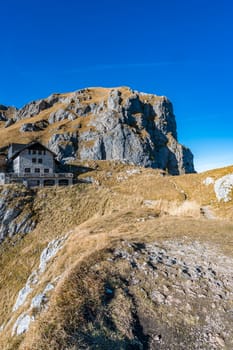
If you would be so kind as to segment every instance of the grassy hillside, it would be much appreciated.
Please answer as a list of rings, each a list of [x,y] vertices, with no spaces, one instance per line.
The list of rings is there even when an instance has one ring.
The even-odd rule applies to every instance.
[[[17,236],[4,242],[0,247],[0,266],[1,270],[0,291],[0,323],[3,327],[0,336],[0,348],[4,350],[17,349],[31,350],[62,349],[167,349],[170,345],[170,349],[232,349],[232,320],[226,310],[232,309],[232,279],[229,275],[229,267],[233,260],[233,247],[232,243],[233,227],[231,220],[233,216],[232,201],[225,203],[217,201],[213,186],[202,183],[208,177],[215,179],[233,172],[233,167],[214,170],[206,173],[185,175],[176,177],[168,176],[161,171],[120,164],[116,162],[90,162],[84,164],[93,170],[79,176],[83,180],[92,180],[91,184],[85,183],[67,187],[37,189],[32,206],[38,223],[34,231],[22,238]],[[51,240],[66,236],[64,245],[50,261],[23,305],[12,312],[18,293],[24,286],[30,274],[38,268],[41,253]],[[51,281],[55,287],[49,295],[47,307],[37,314],[33,308],[29,310],[32,299]],[[25,312],[36,317],[25,334],[12,336],[12,329],[17,318]],[[161,249],[163,253],[180,262],[174,270],[170,265],[158,261],[154,267],[152,252],[156,249]],[[194,275],[192,263],[194,259],[204,272],[202,276]],[[184,261],[189,267],[191,278],[182,266]],[[207,313],[216,321],[212,324],[208,319]],[[208,276],[211,267],[216,275]],[[199,301],[204,297],[203,306]],[[225,326],[225,332],[219,325]]]

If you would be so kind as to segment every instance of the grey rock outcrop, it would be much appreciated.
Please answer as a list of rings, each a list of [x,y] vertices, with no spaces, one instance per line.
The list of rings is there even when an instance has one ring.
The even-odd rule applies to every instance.
[[[1,112],[0,113],[0,121],[7,121],[7,119],[5,115]]]
[[[16,122],[14,120],[10,118],[10,119],[7,120],[5,124],[5,128],[6,128],[14,124]]]
[[[80,109],[80,103],[76,111],[79,115],[85,117],[89,112],[92,116],[88,124],[88,130],[78,129],[76,139],[72,135],[70,139],[66,137],[65,141],[69,143],[69,148],[63,146],[64,142],[63,137],[53,136],[50,141],[50,145],[55,151],[59,151],[59,159],[63,158],[62,154],[65,150],[65,158],[74,157],[76,152],[76,158],[83,160],[89,159],[100,160],[119,160],[147,167],[166,169],[170,174],[194,173],[193,158],[191,151],[178,143],[177,138],[176,123],[171,102],[166,97],[160,97],[153,99],[153,95],[148,95],[148,100],[142,99],[140,94],[132,92],[130,96],[124,101],[120,90],[115,89],[110,91],[106,102],[102,101],[100,105],[93,103]]]
[[[227,202],[231,200],[232,200],[233,179],[233,174],[229,174],[222,177],[215,181],[214,188],[215,193],[218,200],[219,201]]]
[[[55,239],[48,244],[48,245],[43,251],[40,258],[39,273],[43,273],[45,270],[49,261],[55,256],[60,249],[62,249],[63,245],[67,238],[67,236],[62,237],[57,239]]]
[[[107,105],[109,111],[120,111],[120,105],[122,101],[121,94],[122,93],[118,90],[112,90],[109,95]]]
[[[20,335],[26,332],[29,328],[30,324],[34,319],[34,317],[29,315],[25,313],[24,313],[19,316],[14,325],[12,332],[12,336],[15,335]]]
[[[45,305],[48,301],[48,295],[47,297],[48,292],[49,292],[54,289],[54,285],[50,283],[48,283],[48,284],[43,291],[35,296],[32,300],[31,305],[31,309],[35,309],[40,311]]]
[[[69,119],[72,120],[72,118],[73,114],[68,111],[67,111],[63,109],[59,109],[55,112],[52,112],[50,115],[48,120],[49,124],[53,124],[57,122],[64,121],[65,119]]]
[[[26,282],[24,286],[19,292],[15,303],[12,310],[13,313],[17,311],[26,305],[28,301],[30,295],[34,290],[34,288],[40,284],[43,274],[48,266],[49,262],[55,257],[58,251],[62,249],[64,244],[67,239],[70,232],[65,235],[65,236],[55,239],[49,243],[47,247],[42,251],[40,258],[40,263],[38,268],[32,271]],[[12,336],[21,334],[27,332],[31,323],[40,313],[47,305],[49,301],[49,295],[54,288],[56,284],[60,278],[60,276],[57,276],[52,283],[48,283],[39,294],[36,294],[31,300],[31,304],[29,308],[26,312],[21,313],[14,324],[12,330]],[[13,318],[9,321],[10,323]]]
[[[54,107],[45,119],[48,124],[41,126],[31,123],[25,123],[21,128],[22,132],[44,130],[48,125],[50,134],[48,145],[58,156],[58,160],[65,162],[73,159],[88,160],[118,160],[146,167],[159,168],[165,170],[169,173],[175,175],[195,172],[193,162],[193,155],[189,149],[178,143],[177,136],[176,122],[171,102],[165,97],[142,93],[123,87],[122,88],[108,89],[97,88],[83,89],[70,94],[55,94],[46,99],[32,102],[25,106],[17,112],[17,120],[28,118],[37,115],[42,111]]]
[[[26,123],[21,126],[20,131],[23,132],[31,132],[44,130],[48,125],[48,121],[46,120],[42,120],[34,123]]]
[[[17,121],[23,119],[32,117],[39,114],[41,112],[51,107],[55,104],[61,102],[70,102],[70,99],[65,99],[59,94],[53,94],[46,99],[42,99],[30,102],[17,111],[15,118]]]
[[[30,203],[31,204],[33,200],[31,192],[25,191],[16,191],[12,188],[6,188],[0,192],[0,242],[4,240],[7,237],[11,237],[18,233],[22,235],[26,234],[32,231],[35,227],[36,223],[33,218],[33,214]]]
[[[11,107],[5,106],[0,104],[0,122],[5,122],[5,127],[7,127],[11,125],[15,122],[15,118],[17,113],[17,109],[15,107]]]
[[[38,114],[42,111],[51,107],[52,107],[52,103],[42,99],[43,100],[34,101],[26,105],[21,109],[18,112],[16,118],[16,120],[19,120],[37,115]]]
[[[57,159],[61,162],[66,162],[70,160],[74,160],[76,156],[77,142],[77,135],[74,133],[66,133],[62,134],[54,134],[49,141],[48,146],[57,156]]]
[[[130,96],[124,100],[120,89],[111,89],[105,100],[88,104],[86,103],[89,99],[87,95],[87,91],[79,92],[73,97],[71,105],[67,106],[66,110],[59,110],[51,115],[49,121],[51,123],[66,119],[73,120],[77,118],[69,118],[69,110],[74,112],[77,117],[81,117],[80,126],[76,126],[77,133],[53,135],[49,142],[49,147],[53,149],[58,155],[59,160],[65,161],[71,159],[77,158],[83,160],[118,160],[143,166],[163,169],[174,175],[194,172],[193,155],[189,149],[179,144],[177,140],[177,136],[176,123],[171,102],[165,97],[159,97],[152,95],[142,94],[129,90]],[[88,123],[86,121],[86,116],[90,117]],[[81,127],[83,122],[86,128]],[[85,98],[81,95],[85,93]],[[83,100],[86,104],[81,104]]]

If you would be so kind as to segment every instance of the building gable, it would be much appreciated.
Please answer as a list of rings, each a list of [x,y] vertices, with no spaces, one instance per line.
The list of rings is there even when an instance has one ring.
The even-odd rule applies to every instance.
[[[15,143],[11,144],[11,145],[8,152],[8,160],[12,160],[19,156],[21,152],[22,152],[25,150],[31,150],[33,153],[33,150],[44,151],[51,153],[51,156],[52,154],[55,159],[56,155],[56,154],[46,147],[40,143],[38,142],[31,142],[33,143],[25,144],[17,144]]]
[[[39,187],[57,185],[61,186],[73,184],[73,173],[61,173],[56,166],[60,164],[56,159],[56,154],[39,142],[32,142],[28,144],[11,144],[8,150],[8,160],[6,161],[5,153],[0,154],[0,185],[12,183],[22,183],[29,187],[41,186]]]

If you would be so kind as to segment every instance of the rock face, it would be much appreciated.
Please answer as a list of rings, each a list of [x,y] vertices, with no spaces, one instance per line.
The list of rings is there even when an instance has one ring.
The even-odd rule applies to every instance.
[[[33,199],[32,195],[29,191],[25,190],[16,190],[12,188],[4,188],[0,193],[0,242],[4,240],[7,237],[11,237],[16,234],[20,233],[22,235],[26,234],[32,231],[35,227],[36,223],[33,217],[33,213],[31,207]]]
[[[76,133],[66,133],[62,134],[53,134],[49,141],[48,146],[57,156],[57,159],[61,162],[67,162],[67,161],[76,159],[76,155],[77,145],[78,139]]]
[[[178,143],[177,137],[176,122],[171,102],[165,97],[141,93],[122,87],[115,89],[105,89],[101,88],[85,89],[66,95],[55,94],[46,99],[32,102],[16,112],[16,122],[24,118],[25,124],[21,125],[21,132],[44,132],[42,136],[47,133],[46,142],[51,149],[57,153],[59,160],[65,162],[72,159],[89,160],[117,160],[142,166],[163,169],[174,175],[194,172],[193,156],[190,150]],[[40,126],[38,120],[34,123],[25,120],[38,115],[42,115]]]
[[[21,109],[18,111],[17,116],[17,120],[28,118],[28,116],[32,116],[31,117],[36,115],[42,111],[52,106],[52,103],[45,100],[40,100],[38,101],[34,101],[31,103],[26,105]]]
[[[233,326],[232,309],[233,285],[232,274],[229,268],[233,262],[232,258],[220,253],[212,244],[195,241],[191,242],[187,239],[176,239],[149,243],[123,241],[108,252],[106,256],[102,256],[91,264],[90,260],[80,267],[80,272],[74,275],[75,283],[69,282],[74,291],[73,298],[79,300],[76,309],[72,300],[67,311],[67,317],[62,327],[56,332],[52,333],[56,338],[57,343],[61,342],[60,334],[68,340],[70,348],[91,349],[98,348],[102,349],[195,350],[210,350],[233,349],[232,326]],[[66,288],[62,297],[66,300],[68,294]],[[82,290],[83,298],[76,292]],[[45,338],[45,331],[40,339]],[[77,324],[73,323],[76,316]]]
[[[14,326],[12,333],[12,335],[20,335],[26,332],[28,329],[30,325],[31,321],[35,320],[34,319],[34,317],[30,317],[29,315],[24,313],[19,316]]]
[[[17,109],[15,107],[11,107],[5,106],[1,104],[0,105],[0,122],[5,122],[5,127],[7,127],[13,124],[14,124],[17,113]]]
[[[233,181],[233,174],[229,174],[222,177],[215,182],[214,187],[215,193],[218,200],[219,201],[227,202],[231,200],[232,199]]]
[[[40,263],[38,268],[32,271],[26,282],[24,286],[19,292],[15,303],[12,310],[13,313],[26,304],[28,300],[29,295],[33,292],[36,286],[41,283],[41,279],[49,263],[62,248],[68,236],[67,234],[66,236],[56,239],[50,242],[46,248],[42,252],[40,258]],[[54,288],[56,284],[60,277],[57,276],[52,283],[48,283],[43,290],[32,298],[30,307],[27,312],[23,312],[17,319],[13,326],[12,331],[12,336],[19,335],[28,331],[31,322],[35,320],[35,319],[46,306],[49,300],[48,295]]]

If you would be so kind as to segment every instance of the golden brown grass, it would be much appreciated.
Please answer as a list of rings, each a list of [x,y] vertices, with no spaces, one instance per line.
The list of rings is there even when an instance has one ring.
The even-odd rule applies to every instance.
[[[161,171],[149,169],[137,168],[139,173],[134,174],[128,173],[137,167],[125,165],[118,162],[91,161],[84,164],[96,169],[81,176],[92,176],[100,185],[87,185],[83,184],[66,187],[45,188],[38,190],[34,200],[33,209],[37,215],[38,223],[36,229],[21,240],[16,239],[3,243],[0,247],[0,266],[1,270],[0,291],[0,324],[10,320],[12,307],[16,299],[18,292],[24,285],[32,270],[38,267],[40,252],[53,239],[72,231],[64,247],[59,253],[42,278],[40,288],[57,276],[64,273],[63,278],[59,283],[51,303],[53,311],[36,322],[22,344],[21,349],[47,349],[45,345],[41,348],[36,345],[36,341],[52,341],[49,337],[54,329],[60,332],[62,328],[58,321],[66,310],[63,303],[59,304],[61,289],[66,288],[69,293],[69,286],[67,282],[79,268],[80,264],[91,259],[96,259],[103,250],[111,248],[122,239],[144,242],[158,241],[165,239],[186,237],[186,239],[212,242],[220,250],[226,254],[233,255],[233,246],[232,242],[233,226],[223,217],[233,217],[232,208],[232,202],[226,203],[217,203],[212,187],[203,185],[203,180],[208,176],[218,177],[226,173],[226,169],[200,174],[183,175],[178,177],[162,176]],[[11,338],[10,333],[16,317],[25,309],[21,308],[14,316],[13,320],[0,335],[0,348],[4,350],[17,349],[19,344],[24,337]],[[200,208],[204,205],[209,205],[217,214],[221,215],[221,220],[208,220],[200,216]],[[42,331],[44,327],[44,322],[49,323],[49,329],[45,339]],[[40,291],[36,287],[28,300],[28,306],[32,297]],[[76,302],[81,295],[81,290],[76,296]]]
[[[210,242],[218,247],[223,252],[232,256],[233,252],[232,238],[233,228],[232,224],[227,225],[217,221],[200,220],[188,218],[173,218],[155,217],[151,219],[151,211],[137,211],[133,212],[123,212],[96,219],[92,219],[78,227],[67,243],[65,252],[62,259],[67,259],[72,256],[77,256],[77,260],[66,269],[66,274],[65,278],[57,289],[51,301],[50,313],[42,315],[39,321],[34,325],[19,349],[27,350],[52,349],[57,350],[66,347],[68,343],[67,334],[63,331],[68,327],[77,326],[79,322],[83,324],[82,313],[80,307],[86,297],[86,301],[90,306],[92,299],[94,304],[99,301],[100,289],[103,289],[103,276],[92,276],[93,279],[86,278],[89,267],[99,263],[106,251],[114,247],[121,238],[125,240],[137,242],[150,242],[170,239],[183,238],[185,237],[187,241],[193,239],[205,242]],[[144,221],[137,221],[140,216],[144,218]]]
[[[233,254],[232,237],[233,229],[232,225],[221,221],[212,221],[180,217],[174,218],[167,216],[158,217],[159,212],[157,212],[153,209],[135,209],[133,210],[123,210],[103,216],[99,213],[96,217],[88,220],[74,229],[69,239],[56,262],[51,265],[42,281],[43,284],[48,281],[66,271],[65,280],[70,280],[70,273],[77,269],[80,263],[84,261],[89,261],[92,254],[115,245],[122,238],[142,242],[147,242],[185,236],[188,239],[193,240],[208,241],[215,244],[227,254]],[[2,262],[2,278],[8,281],[4,297],[5,309],[3,315],[4,319],[14,303],[18,290],[22,287],[31,271],[38,263],[39,254],[46,243],[51,240],[58,231],[64,229],[61,221],[58,228],[54,227],[54,231],[50,231],[56,217],[52,217],[53,209],[46,214],[50,217],[50,226],[43,230],[39,229],[32,234],[26,237],[15,246],[3,245],[4,249],[5,261]],[[61,317],[66,312],[63,304],[59,304],[58,311],[56,315],[57,306],[51,307],[52,313],[49,314],[49,319],[42,320],[39,329],[36,324],[32,332],[26,339],[22,349],[35,349],[30,345],[32,340],[36,339],[43,328],[45,322],[50,324],[49,329],[52,330],[57,326],[60,333],[57,317]],[[10,339],[6,328],[6,333],[2,338],[2,349],[7,344],[12,345],[12,337]],[[56,303],[59,299],[59,287],[52,302]],[[50,339],[48,334],[46,340],[49,344]],[[47,349],[44,344],[43,347],[38,349]],[[11,271],[11,275],[7,277],[7,274]],[[45,223],[49,226],[49,221]],[[36,344],[41,344],[41,340]],[[58,197],[56,202],[59,203]],[[63,286],[62,280],[60,285]],[[84,206],[82,210],[86,210]]]

